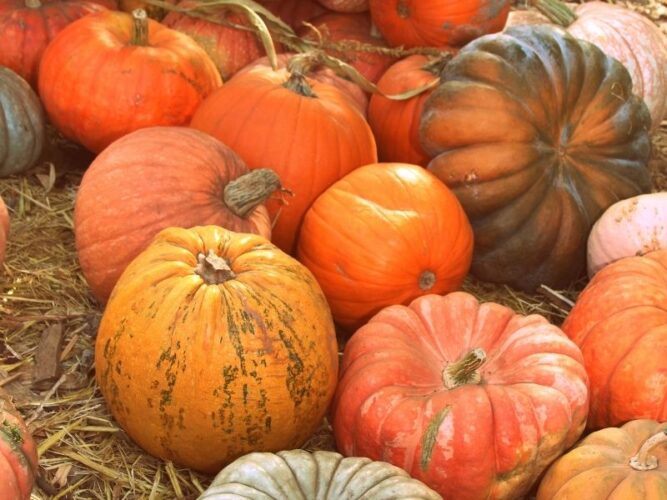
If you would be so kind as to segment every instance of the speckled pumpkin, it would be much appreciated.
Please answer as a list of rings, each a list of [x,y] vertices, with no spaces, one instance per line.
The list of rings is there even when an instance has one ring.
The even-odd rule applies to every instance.
[[[412,478],[403,470],[390,464],[361,457],[344,457],[339,453],[328,451],[318,451],[311,453],[304,450],[292,450],[275,453],[252,453],[238,459],[220,472],[209,487],[197,500],[243,499],[336,500],[344,499],[349,500],[394,500],[399,499],[422,500],[441,500],[441,496],[420,482]]]
[[[36,443],[27,428],[23,419],[10,400],[10,396],[0,387],[0,499],[5,500],[29,500],[38,472],[38,461]]]
[[[41,153],[44,145],[45,131],[45,121],[44,112],[36,94],[24,79],[8,68],[0,67],[0,177],[21,173],[34,165]]]
[[[253,451],[275,451],[300,447],[319,426],[335,390],[338,360],[335,332],[329,308],[313,275],[302,265],[260,236],[233,232],[214,226],[165,229],[127,268],[116,285],[102,317],[96,343],[96,380],[114,418],[135,442],[152,455],[201,471],[213,473],[240,456]]]

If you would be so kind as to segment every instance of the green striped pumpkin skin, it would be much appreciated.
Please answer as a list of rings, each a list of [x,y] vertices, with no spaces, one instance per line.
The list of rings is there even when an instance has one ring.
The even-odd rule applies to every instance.
[[[329,308],[317,282],[306,268],[260,236],[237,233],[213,226],[188,229],[168,228],[158,234],[152,244],[129,265],[113,290],[102,319],[96,343],[96,378],[113,416],[135,442],[153,455],[210,474],[240,456],[253,451],[277,451],[301,446],[320,424],[335,391],[338,363],[335,332]],[[198,255],[207,255],[210,250],[227,261],[235,276],[219,284],[209,284],[196,272]]]

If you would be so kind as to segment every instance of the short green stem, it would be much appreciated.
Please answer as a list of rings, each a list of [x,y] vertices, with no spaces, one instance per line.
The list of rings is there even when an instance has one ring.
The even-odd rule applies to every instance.
[[[481,375],[478,371],[487,360],[486,352],[480,348],[476,348],[469,352],[460,359],[454,362],[449,363],[443,370],[443,380],[444,386],[448,389],[453,389],[460,386],[470,384],[479,384],[482,380]]]
[[[132,11],[133,25],[132,35],[130,43],[136,46],[144,46],[148,45],[149,35],[149,26],[147,12],[143,9],[136,9]]]
[[[558,0],[532,0],[534,7],[547,17],[552,22],[566,28],[568,27],[577,20],[577,15],[567,6],[562,2]]]

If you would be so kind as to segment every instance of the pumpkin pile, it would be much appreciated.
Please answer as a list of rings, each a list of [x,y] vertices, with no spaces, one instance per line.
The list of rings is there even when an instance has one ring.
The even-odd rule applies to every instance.
[[[621,7],[593,2],[571,8],[557,0],[535,0],[541,14],[510,13],[510,1],[358,0],[133,2],[54,0],[0,0],[0,31],[8,41],[0,55],[0,176],[27,176],[43,157],[46,122],[94,155],[79,184],[74,205],[74,234],[80,270],[102,315],[95,341],[95,382],[114,420],[146,454],[215,477],[200,498],[396,498],[519,499],[535,493],[538,498],[636,498],[638,490],[655,499],[667,496],[667,198],[651,190],[651,139],[667,112],[667,39],[649,19]],[[19,413],[0,397],[0,498],[28,499],[38,470],[34,442]],[[467,278],[531,294],[554,288],[580,292],[563,324],[541,314],[527,314],[461,290]],[[331,425],[337,452],[299,450],[327,418]],[[9,236],[9,213],[0,197],[0,267]],[[638,32],[646,34],[645,44],[628,42]]]

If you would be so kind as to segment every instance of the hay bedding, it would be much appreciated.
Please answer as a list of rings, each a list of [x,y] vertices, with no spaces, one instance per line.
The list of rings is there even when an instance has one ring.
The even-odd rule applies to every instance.
[[[194,499],[209,485],[210,478],[148,456],[130,440],[111,418],[94,381],[94,340],[102,309],[89,292],[77,263],[73,235],[73,204],[81,177],[93,156],[65,140],[51,130],[48,147],[43,160],[27,174],[0,180],[0,194],[8,205],[12,224],[4,268],[0,274],[0,386],[10,393],[39,445],[41,477],[31,499]],[[539,313],[560,324],[584,280],[564,291],[543,290],[540,294],[530,295],[468,279],[463,288],[485,301],[494,301],[507,305],[524,314]],[[667,125],[666,121],[654,139],[655,152],[651,165],[655,190],[667,190]],[[335,449],[330,426],[324,421],[317,433],[303,446],[307,449]],[[636,7],[657,18],[667,17],[665,1],[637,2]],[[42,338],[49,336],[58,338],[61,333],[63,338],[55,350],[38,352]],[[42,366],[34,363],[37,356],[43,365],[58,365],[59,371],[45,374]]]

